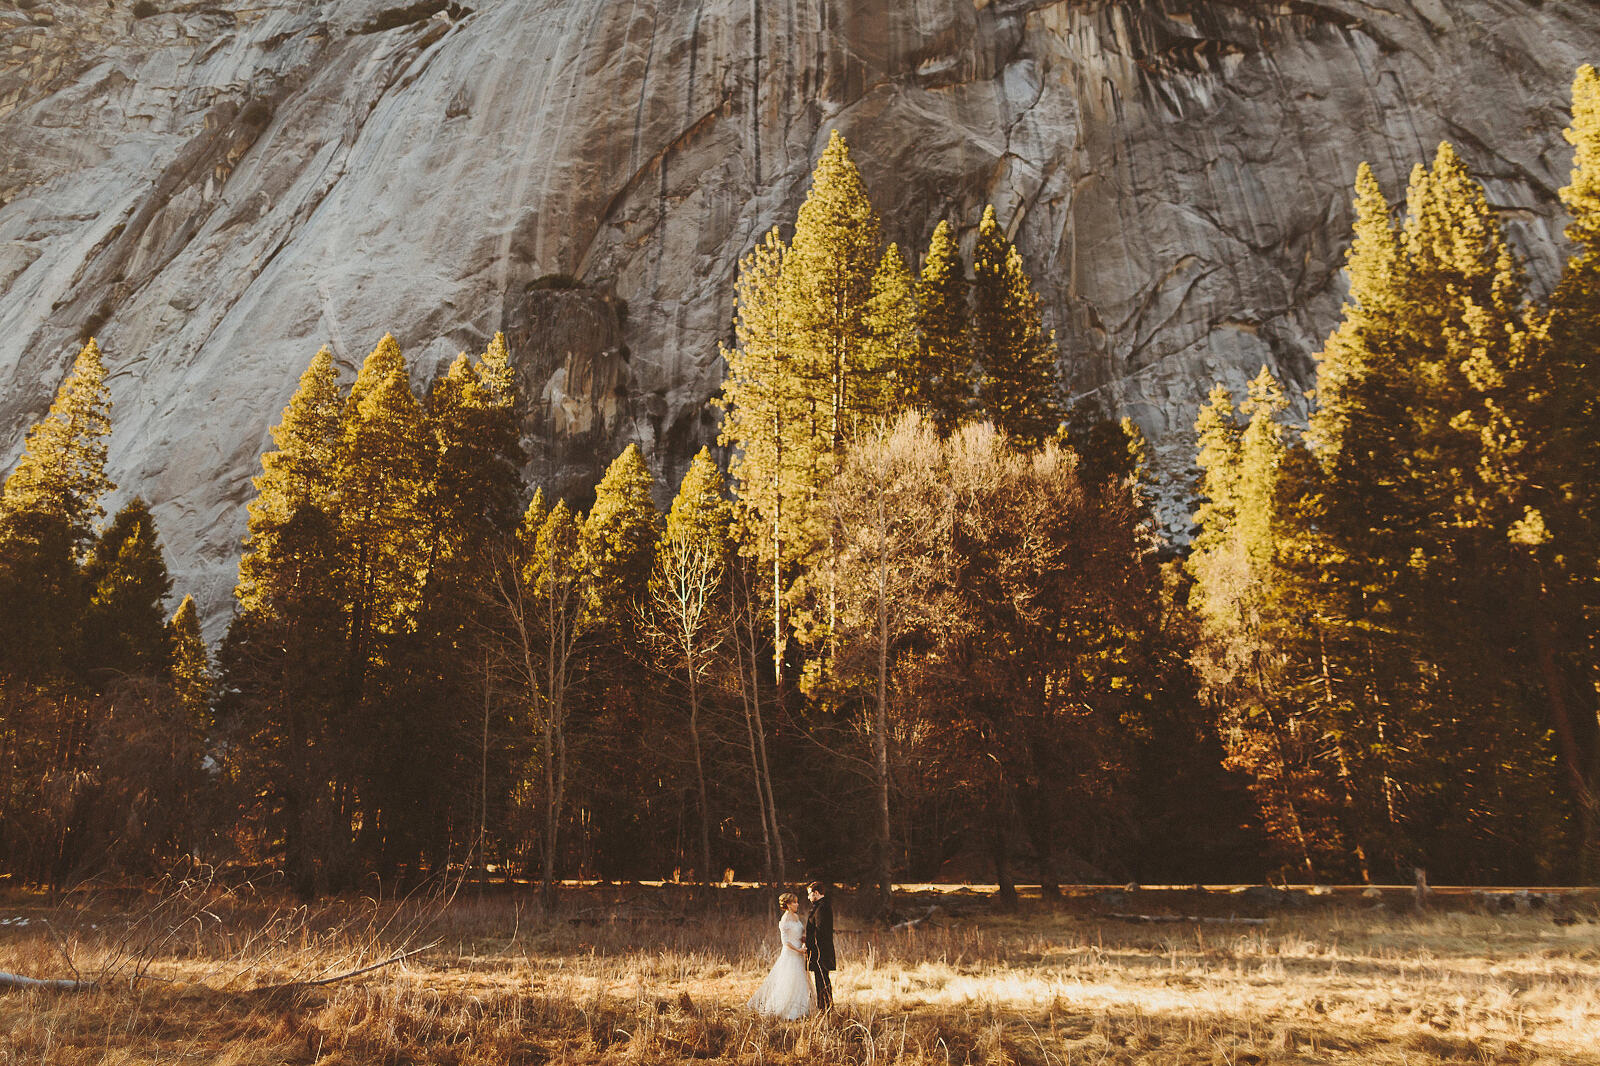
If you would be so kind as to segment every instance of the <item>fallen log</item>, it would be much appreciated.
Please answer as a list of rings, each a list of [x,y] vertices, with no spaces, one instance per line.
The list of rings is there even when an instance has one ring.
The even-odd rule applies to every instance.
[[[0,988],[35,989],[54,991],[88,991],[98,987],[97,982],[84,980],[62,979],[40,979],[12,973],[0,972]]]
[[[402,953],[398,953],[387,959],[334,976],[319,979],[288,982],[274,985],[260,986],[247,990],[247,994],[256,995],[265,995],[296,991],[325,986],[389,966],[438,946],[440,940]]]
[[[245,990],[246,995],[272,995],[325,986],[396,964],[437,946],[439,940],[427,945],[393,955],[389,958],[337,975],[323,978],[260,986]],[[39,979],[0,971],[0,988],[33,989],[48,991],[89,991],[101,987],[97,981],[64,979]]]
[[[1267,924],[1268,919],[1262,918],[1220,917],[1175,915],[1146,915],[1123,913],[1111,913],[1104,916],[1109,919],[1134,923],[1176,923],[1183,922],[1213,924],[1244,925],[1258,926]]]

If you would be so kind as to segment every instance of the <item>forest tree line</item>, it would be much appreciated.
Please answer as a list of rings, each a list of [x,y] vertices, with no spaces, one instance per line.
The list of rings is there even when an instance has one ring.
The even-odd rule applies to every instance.
[[[346,385],[326,348],[313,358],[261,459],[227,635],[211,655],[188,598],[167,618],[171,585],[150,511],[137,497],[102,524],[110,401],[98,346],[86,344],[0,496],[0,872],[60,886],[106,870],[149,875],[184,857],[282,873],[303,894],[467,870],[542,880],[821,876],[873,885],[954,875],[1057,890],[1064,881],[1388,880],[1424,866],[1435,880],[1592,880],[1600,854],[1600,662],[1596,653],[1596,476],[1600,474],[1600,79],[1586,66],[1574,80],[1568,264],[1553,293],[1534,294],[1483,190],[1448,144],[1415,172],[1399,206],[1360,168],[1343,319],[1320,352],[1308,426],[1292,425],[1282,385],[1265,366],[1243,396],[1217,387],[1199,414],[1195,525],[1188,545],[1165,546],[1152,516],[1141,436],[1088,398],[1059,395],[1057,347],[1024,264],[991,207],[969,232],[942,220],[918,257],[889,244],[843,138],[832,136],[792,228],[770,232],[739,267],[719,448],[696,455],[664,514],[646,458],[630,445],[585,500],[552,498],[525,483],[513,357],[500,337],[418,390],[400,346],[387,335]]]

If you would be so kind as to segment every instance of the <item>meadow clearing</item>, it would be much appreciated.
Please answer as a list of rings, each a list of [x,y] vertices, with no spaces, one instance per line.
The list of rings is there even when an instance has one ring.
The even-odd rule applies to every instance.
[[[849,894],[839,896],[838,1011],[794,1024],[761,1020],[742,1007],[776,956],[775,912],[764,891],[637,886],[572,890],[548,917],[522,892],[461,890],[454,895],[385,902],[346,897],[304,905],[253,891],[198,885],[147,893],[98,890],[54,901],[13,891],[0,896],[0,972],[95,981],[87,991],[0,991],[0,1064],[205,1064],[217,1066],[716,1062],[767,1063],[1013,1063],[1035,1065],[1279,1064],[1600,1063],[1600,908],[1593,894],[1567,894],[1553,909],[1487,914],[1469,896],[1437,898],[1425,914],[1411,911],[1408,893],[1392,892],[1380,903],[1351,892],[1284,906],[1222,891],[1073,892],[1064,904],[1025,899],[1015,912],[998,912],[981,892],[905,898],[905,911],[931,917],[902,932],[857,921]],[[1262,925],[1222,921],[1132,922],[1113,913],[1266,918]],[[409,952],[405,959],[351,978],[313,984]]]

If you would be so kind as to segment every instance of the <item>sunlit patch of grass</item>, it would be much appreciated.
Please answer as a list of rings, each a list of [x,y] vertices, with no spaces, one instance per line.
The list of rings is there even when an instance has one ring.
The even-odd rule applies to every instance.
[[[742,1006],[776,954],[774,921],[718,900],[697,904],[632,897],[641,914],[568,921],[581,905],[554,916],[505,896],[384,903],[349,898],[306,907],[219,889],[184,890],[166,901],[101,899],[62,905],[18,898],[0,906],[0,917],[29,917],[28,925],[0,925],[0,970],[40,975],[111,976],[94,992],[0,994],[0,1064],[185,1063],[231,1066],[382,1063],[499,1064],[714,1061],[749,1063],[854,1063],[1175,1066],[1180,1063],[1311,1064],[1575,1063],[1600,1060],[1600,928],[1589,914],[1563,927],[1544,916],[1406,915],[1338,908],[1285,912],[1261,926],[1129,925],[1038,904],[1017,914],[993,915],[982,908],[901,934],[841,922],[837,1012],[794,1024],[752,1017]],[[398,964],[335,984],[260,994],[259,987],[336,975],[427,943],[435,946]]]

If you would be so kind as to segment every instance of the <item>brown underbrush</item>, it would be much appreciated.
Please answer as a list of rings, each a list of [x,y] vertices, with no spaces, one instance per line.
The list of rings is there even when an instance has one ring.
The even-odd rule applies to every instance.
[[[349,898],[302,906],[246,891],[186,885],[159,893],[79,894],[60,902],[13,893],[0,897],[0,972],[92,981],[83,991],[0,991],[0,1064],[213,1064],[217,1066],[725,1062],[754,1063],[1013,1063],[1033,1066],[1227,1064],[1600,1063],[1600,919],[1592,902],[1578,901],[1556,913],[1489,915],[1462,910],[1418,915],[1344,898],[1273,914],[1261,925],[1190,922],[1139,924],[1100,914],[1088,894],[1063,906],[1026,901],[1020,911],[1000,914],[980,895],[948,903],[917,928],[898,932],[852,919],[849,899],[841,900],[837,1011],[795,1024],[764,1021],[742,1007],[775,956],[775,923],[761,895],[714,890],[701,898],[677,888],[575,891],[551,917],[519,893],[385,901]],[[410,951],[417,953],[357,976],[316,984]],[[1207,910],[1179,900],[1179,913]]]

